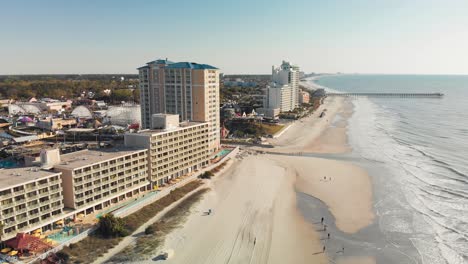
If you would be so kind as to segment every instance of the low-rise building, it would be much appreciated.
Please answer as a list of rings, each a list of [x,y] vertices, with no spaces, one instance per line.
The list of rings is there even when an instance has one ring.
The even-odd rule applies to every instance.
[[[178,115],[163,115],[157,114],[152,116],[152,124],[160,126],[157,128],[141,131],[138,133],[131,133],[125,134],[125,146],[140,147],[148,149],[149,171],[149,178],[153,187],[160,186],[171,180],[199,169],[208,164],[210,155],[209,146],[209,124],[205,122],[191,122],[173,123],[178,119]]]
[[[42,170],[38,167],[20,167],[22,168],[0,169],[0,218],[3,228],[2,241],[16,236],[17,232],[29,232],[42,227],[52,225],[54,221],[62,217],[64,207],[62,193],[62,188],[61,173]]]
[[[59,149],[41,150],[40,161],[31,162],[40,166],[4,169],[0,170],[0,222],[3,234],[1,238],[5,240],[15,237],[18,232],[28,233],[37,230],[51,230],[57,222],[62,222],[66,218],[74,218],[81,214],[85,215],[112,205],[145,192],[150,189],[148,177],[148,157],[146,149],[122,148],[116,149],[92,150],[86,150],[60,155]]]
[[[258,108],[257,111],[260,115],[264,115],[265,117],[272,118],[277,118],[279,116],[280,112],[280,108]]]
[[[306,104],[310,102],[310,94],[308,92],[304,91],[300,91],[299,99],[299,103],[302,104]]]
[[[94,150],[85,150],[61,155],[59,164],[53,164],[54,170],[62,173],[62,182],[64,193],[64,206],[75,210],[77,214],[81,213],[88,214],[121,201],[127,198],[135,196],[149,189],[147,159],[147,149],[116,149]]]
[[[36,124],[36,126],[42,129],[50,130],[51,131],[60,129],[65,128],[70,128],[74,126],[76,126],[77,122],[76,119],[72,118],[67,119],[61,118],[43,118],[45,119],[40,119]]]

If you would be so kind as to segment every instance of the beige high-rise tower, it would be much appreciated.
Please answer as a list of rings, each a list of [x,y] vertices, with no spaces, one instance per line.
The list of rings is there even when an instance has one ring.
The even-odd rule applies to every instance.
[[[213,152],[219,148],[220,142],[219,92],[219,70],[215,67],[205,64],[201,64],[190,62],[179,62],[175,63],[167,60],[155,60],[142,67],[138,68],[139,72],[141,102],[141,125],[142,129],[147,129],[151,128],[152,115],[160,113],[171,114],[178,114],[181,121],[209,122],[209,135],[210,151]]]

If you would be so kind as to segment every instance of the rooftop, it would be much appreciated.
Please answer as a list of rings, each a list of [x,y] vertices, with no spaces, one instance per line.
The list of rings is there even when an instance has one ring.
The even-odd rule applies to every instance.
[[[54,168],[61,169],[65,169],[70,170],[96,163],[101,162],[122,156],[130,154],[137,152],[144,151],[144,149],[122,147],[122,148],[103,149],[97,150],[83,150],[66,154],[60,156],[61,160],[60,164],[54,165]]]
[[[19,185],[46,177],[52,176],[58,174],[58,172],[54,172],[45,170],[42,170],[38,167],[19,167],[15,168],[6,168],[0,169],[0,189],[4,189]]]
[[[194,69],[219,69],[215,67],[210,65],[204,64],[200,64],[192,62],[177,62],[179,63],[174,63],[167,66],[166,68],[171,69],[187,68]]]
[[[36,135],[32,135],[28,136],[14,137],[13,140],[17,143],[22,143],[30,141],[38,140],[40,138]]]
[[[158,59],[153,61],[146,63],[148,64],[138,68],[137,69],[149,68],[149,64],[167,64],[166,68],[173,69],[189,68],[190,69],[219,69],[215,67],[207,64],[200,64],[193,62],[173,62],[166,59]]]
[[[158,59],[147,63],[148,64],[153,64],[151,63],[158,64],[171,64],[175,63],[166,59]]]
[[[149,68],[149,64],[171,64],[175,63],[166,59],[156,59],[158,60],[151,61],[146,63],[147,65],[142,66],[136,69],[138,69]]]
[[[185,128],[198,125],[207,124],[206,122],[191,122],[187,121],[185,122],[181,122],[178,127],[167,129],[150,129],[142,130],[138,133],[128,133],[131,134],[150,135],[158,133],[169,132],[177,131]]]

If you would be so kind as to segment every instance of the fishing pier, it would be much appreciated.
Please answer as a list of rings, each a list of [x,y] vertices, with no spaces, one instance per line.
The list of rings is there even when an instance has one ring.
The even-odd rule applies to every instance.
[[[329,93],[325,94],[328,96],[349,97],[389,97],[408,98],[441,98],[445,95],[442,93]]]

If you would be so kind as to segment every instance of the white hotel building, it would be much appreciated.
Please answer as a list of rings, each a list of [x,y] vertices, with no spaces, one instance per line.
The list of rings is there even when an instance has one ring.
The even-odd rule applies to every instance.
[[[270,85],[266,87],[266,95],[265,99],[264,108],[271,109],[279,109],[281,113],[293,110],[299,105],[299,67],[291,65],[289,62],[283,61],[281,65],[278,68],[272,67],[272,81]]]

